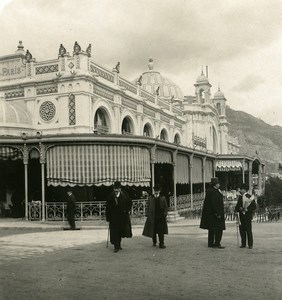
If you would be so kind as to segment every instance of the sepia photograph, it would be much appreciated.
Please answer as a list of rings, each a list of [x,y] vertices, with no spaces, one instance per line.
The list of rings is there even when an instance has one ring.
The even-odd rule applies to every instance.
[[[0,296],[0,300],[147,300],[151,299],[182,300],[282,299],[282,92],[282,0],[201,0],[0,0]]]

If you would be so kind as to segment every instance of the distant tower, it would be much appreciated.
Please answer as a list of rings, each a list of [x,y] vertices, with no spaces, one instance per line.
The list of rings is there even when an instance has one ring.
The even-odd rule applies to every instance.
[[[220,86],[218,86],[218,90],[214,95],[213,102],[218,112],[219,118],[219,122],[220,142],[220,154],[224,154],[228,153],[228,139],[229,125],[230,125],[226,118],[226,101],[227,101],[223,93],[220,89]]]
[[[214,98],[213,101],[216,108],[218,112],[219,116],[223,116],[226,117],[226,101],[227,101],[225,97],[223,92],[220,90],[220,86],[218,84],[218,91],[214,94]]]
[[[210,92],[211,84],[210,84],[207,76],[205,76],[203,70],[202,71],[201,75],[197,78],[196,83],[195,85],[194,83],[195,88],[195,92],[198,105],[199,104],[206,104],[210,103],[210,98],[211,94]]]

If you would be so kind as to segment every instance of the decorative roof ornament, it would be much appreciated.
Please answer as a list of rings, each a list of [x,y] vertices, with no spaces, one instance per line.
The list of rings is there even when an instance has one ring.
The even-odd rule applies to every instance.
[[[160,87],[159,85],[155,92],[155,95],[159,96]]]
[[[148,66],[149,70],[153,70],[154,65],[153,64],[153,58],[150,58],[149,61]]]
[[[65,47],[61,44],[60,43],[59,51],[59,55],[60,57],[64,57],[66,55],[66,51]]]
[[[136,82],[139,86],[142,86],[142,74]]]
[[[20,52],[24,51],[24,46],[22,45],[22,41],[19,41],[19,45],[17,47],[17,52]]]
[[[91,58],[91,44],[89,44],[86,50],[86,52],[89,58],[90,56]]]
[[[113,72],[120,73],[120,62],[118,62],[116,66],[113,68]]]
[[[78,55],[81,51],[81,47],[77,42],[76,40],[74,46],[73,51],[75,55]]]
[[[27,50],[25,55],[25,59],[27,63],[30,63],[32,59],[32,54],[28,51],[30,50]]]

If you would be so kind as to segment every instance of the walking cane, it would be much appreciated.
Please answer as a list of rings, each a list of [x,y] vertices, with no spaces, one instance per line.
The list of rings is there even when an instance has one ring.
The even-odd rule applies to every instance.
[[[106,244],[106,248],[108,248],[109,237],[110,231],[108,226],[107,240]]]
[[[238,234],[239,229],[239,225],[241,225],[240,222],[240,220],[239,213],[236,213],[236,218],[237,216],[236,221],[237,235],[237,245],[239,248],[239,232]]]

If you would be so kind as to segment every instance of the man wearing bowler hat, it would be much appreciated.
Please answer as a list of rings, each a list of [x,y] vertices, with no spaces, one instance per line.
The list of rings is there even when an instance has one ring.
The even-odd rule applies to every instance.
[[[143,231],[144,236],[152,238],[153,246],[156,246],[157,242],[157,234],[159,239],[159,248],[163,249],[167,247],[164,244],[164,234],[168,234],[168,228],[166,218],[168,210],[167,202],[165,197],[161,195],[161,188],[158,184],[154,188],[154,194],[148,198],[148,202],[147,213],[147,217]]]
[[[253,243],[252,224],[252,220],[253,212],[255,211],[256,207],[256,203],[254,197],[251,193],[247,192],[249,191],[249,186],[245,183],[241,185],[241,186],[237,204],[236,203],[235,211],[239,213],[240,222],[239,223],[239,228],[241,239],[241,244],[240,248],[244,248],[246,247],[246,243],[248,240],[248,246],[251,250],[253,247]]]
[[[131,223],[129,214],[132,206],[132,201],[125,192],[121,191],[121,183],[118,181],[116,181],[113,186],[113,192],[109,196],[106,202],[106,219],[109,223],[110,237],[110,241],[114,246],[114,251],[115,253],[122,250],[121,245],[121,239],[124,237],[131,238],[132,234]]]
[[[223,196],[219,188],[220,184],[218,179],[218,177],[211,178],[211,187],[207,190],[203,205],[202,214],[200,225],[200,228],[208,230],[208,247],[220,249],[224,249],[226,247],[221,246],[221,242],[223,230],[225,230],[224,205]]]

